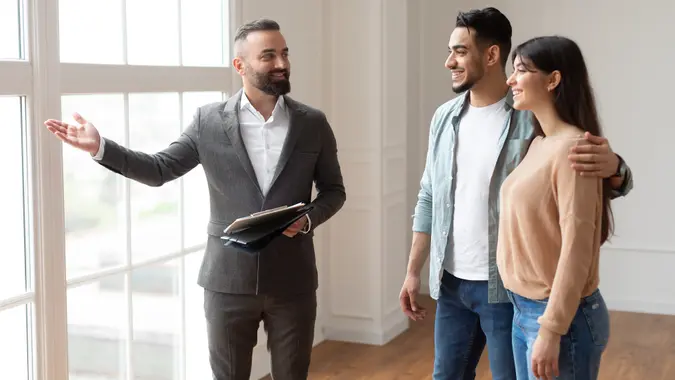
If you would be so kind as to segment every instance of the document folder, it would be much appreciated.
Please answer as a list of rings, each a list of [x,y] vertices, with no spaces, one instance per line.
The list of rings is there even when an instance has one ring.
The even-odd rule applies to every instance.
[[[269,210],[258,212],[246,217],[238,218],[224,230],[224,235],[220,238],[225,240],[225,246],[232,246],[247,252],[255,252],[260,250],[267,246],[271,241],[280,235],[295,222],[312,210],[313,206],[299,203],[292,206],[284,206]]]

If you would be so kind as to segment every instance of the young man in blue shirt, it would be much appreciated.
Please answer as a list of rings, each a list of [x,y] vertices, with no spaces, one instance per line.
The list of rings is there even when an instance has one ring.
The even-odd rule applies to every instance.
[[[416,301],[420,285],[420,271],[426,259],[430,258],[430,294],[436,300],[434,380],[474,379],[476,367],[486,344],[493,380],[516,380],[511,341],[513,309],[499,276],[495,259],[497,243],[499,212],[499,190],[504,179],[522,160],[535,135],[530,112],[514,110],[505,69],[511,45],[512,28],[508,19],[498,10],[492,7],[459,14],[449,42],[449,55],[445,65],[452,71],[453,90],[460,95],[437,108],[432,118],[426,164],[414,216],[412,244],[407,274],[400,295],[401,308],[413,320],[424,318],[426,312]],[[615,197],[626,195],[632,188],[631,171],[620,157],[612,152],[606,139],[596,136],[586,135],[592,145],[575,147],[570,153],[570,164],[582,175],[598,176],[610,179]]]

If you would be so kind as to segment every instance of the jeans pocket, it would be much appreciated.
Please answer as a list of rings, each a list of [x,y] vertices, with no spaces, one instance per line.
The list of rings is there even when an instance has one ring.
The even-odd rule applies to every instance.
[[[586,320],[593,343],[597,346],[606,346],[608,343],[610,331],[610,327],[609,312],[605,302],[598,291],[584,300],[581,310]]]

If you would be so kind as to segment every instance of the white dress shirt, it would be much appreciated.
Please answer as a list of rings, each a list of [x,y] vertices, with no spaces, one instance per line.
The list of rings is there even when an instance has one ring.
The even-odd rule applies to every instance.
[[[288,131],[290,122],[290,115],[285,103],[283,96],[279,96],[271,117],[267,121],[250,102],[246,94],[242,92],[238,115],[241,135],[263,195],[268,194],[279,160]],[[306,234],[311,228],[311,221],[307,214],[307,223],[301,232]]]
[[[257,181],[264,196],[268,194],[279,160],[288,131],[290,122],[290,115],[285,103],[283,96],[279,96],[271,117],[267,120],[257,111],[243,91],[241,98],[238,114],[240,132],[249,158],[256,175]],[[105,147],[104,139],[101,138],[98,152],[92,157],[96,160],[100,160],[103,156]],[[306,233],[311,229],[311,221],[307,214],[307,223],[301,232]]]
[[[290,117],[283,96],[279,97],[270,118],[266,121],[250,102],[245,93],[242,93],[238,115],[240,127],[240,132],[259,185],[263,195],[267,195],[270,188],[272,179],[276,171],[282,149],[288,132]]]

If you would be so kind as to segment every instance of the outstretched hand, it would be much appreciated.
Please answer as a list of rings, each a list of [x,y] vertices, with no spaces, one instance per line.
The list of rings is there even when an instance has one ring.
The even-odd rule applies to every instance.
[[[57,137],[64,142],[74,147],[94,155],[98,152],[101,137],[94,125],[90,123],[77,113],[73,114],[74,120],[80,125],[72,125],[59,120],[50,119],[44,122],[45,126]]]
[[[619,164],[619,158],[612,150],[606,138],[593,135],[586,131],[584,138],[592,144],[582,145],[577,145],[570,148],[568,157],[571,163],[572,168],[578,171],[581,176],[594,176],[604,178],[609,178],[617,171]]]

